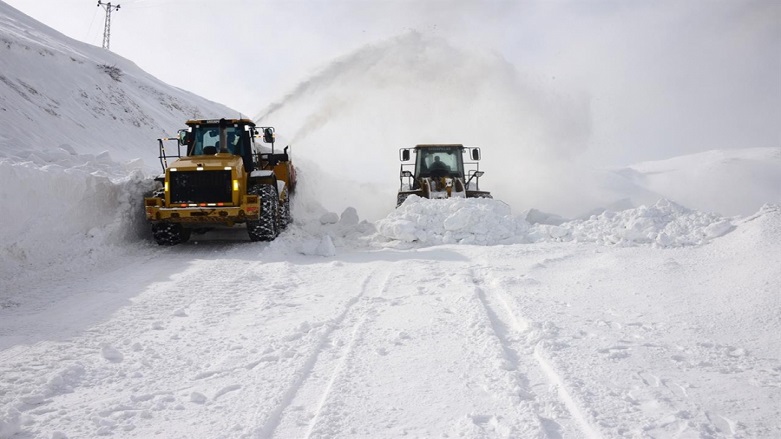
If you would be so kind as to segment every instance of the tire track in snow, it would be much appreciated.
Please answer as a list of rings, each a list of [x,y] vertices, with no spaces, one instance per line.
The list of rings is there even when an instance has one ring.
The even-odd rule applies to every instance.
[[[561,399],[574,419],[576,420],[585,436],[592,439],[600,439],[602,436],[589,422],[583,411],[573,397],[567,390],[566,386],[562,378],[544,357],[541,346],[542,340],[534,347],[534,357],[543,373],[546,375],[551,384],[555,386]]]
[[[528,376],[521,371],[521,362],[522,353],[512,345],[511,335],[513,331],[520,333],[524,332],[528,326],[514,318],[511,326],[501,318],[493,302],[494,296],[487,294],[482,287],[483,279],[476,274],[473,268],[470,267],[468,275],[474,285],[474,294],[490,326],[490,330],[498,343],[505,361],[503,367],[516,383],[521,392],[519,404],[520,413],[516,413],[515,425],[537,425],[540,430],[540,437],[548,437],[547,430],[544,424],[537,414],[532,405],[537,398],[532,391]]]
[[[512,363],[514,368],[518,371],[522,356],[517,349],[513,347],[514,343],[510,338],[509,334],[527,335],[534,325],[533,322],[512,309],[507,299],[507,294],[500,291],[492,290],[486,291],[480,286],[485,282],[473,269],[469,272],[475,282],[476,294],[488,317],[495,334],[500,343],[505,354]],[[555,387],[559,398],[577,424],[578,429],[582,436],[591,439],[601,439],[601,435],[589,422],[586,416],[573,397],[567,390],[562,378],[544,357],[541,345],[544,341],[538,341],[533,347],[533,358],[536,366],[551,386]],[[537,421],[541,424],[547,435],[558,437],[559,423],[539,415]],[[516,372],[520,380],[529,380],[523,373]],[[523,343],[528,347],[528,341]]]
[[[348,344],[341,354],[338,363],[330,377],[327,385],[322,394],[322,396],[318,402],[315,414],[307,429],[305,437],[307,439],[311,437],[315,428],[322,416],[323,409],[326,405],[329,395],[330,395],[335,383],[343,373],[350,358],[350,354],[353,352],[366,325],[374,308],[372,307],[365,311],[354,326]],[[390,275],[386,273],[384,280],[379,290],[379,297],[386,291],[389,283]]]
[[[339,331],[345,321],[355,313],[351,312],[354,308],[367,294],[371,289],[372,281],[382,274],[374,271],[364,278],[358,293],[347,302],[342,312],[328,323],[327,328],[320,336],[311,354],[296,372],[294,379],[281,396],[279,404],[266,415],[262,425],[258,427],[251,433],[250,438],[264,438],[273,437],[284,419],[286,413],[294,403],[297,396],[306,385],[326,349],[326,347],[333,338],[335,332]],[[307,436],[308,437],[326,398],[339,374],[350,351],[354,346],[354,342],[368,316],[368,311],[357,317],[358,321],[352,326],[350,342],[340,356],[339,362],[336,366],[318,402],[315,416],[308,429]],[[386,274],[380,291],[387,285],[388,279]],[[256,415],[256,420],[261,416]]]
[[[367,298],[362,314],[355,309],[351,334],[344,334],[345,346],[331,362],[330,371],[318,386],[322,389],[316,397],[309,389],[310,401],[319,400],[308,418],[302,409],[285,418],[286,423],[275,430],[275,436],[317,438],[340,437],[393,437],[410,434],[426,437],[436,433],[472,437],[497,434],[509,437],[538,437],[539,423],[532,417],[517,421],[518,403],[524,398],[510,390],[518,387],[505,369],[498,375],[483,366],[487,355],[501,356],[496,343],[485,344],[480,337],[491,331],[482,330],[487,319],[475,302],[474,291],[465,275],[443,278],[445,272],[439,262],[429,263],[420,271],[420,261],[389,273],[375,298]],[[453,346],[442,359],[435,353],[444,346]],[[390,390],[383,390],[384,384],[402,380]],[[419,426],[409,420],[428,418]],[[498,400],[502,403],[498,411],[493,404]]]

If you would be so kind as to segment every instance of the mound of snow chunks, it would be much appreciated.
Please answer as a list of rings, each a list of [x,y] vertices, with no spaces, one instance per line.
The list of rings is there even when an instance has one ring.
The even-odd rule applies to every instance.
[[[734,227],[729,220],[714,214],[690,210],[668,200],[661,200],[651,206],[642,206],[618,212],[608,211],[582,219],[563,222],[557,225],[541,224],[531,224],[522,217],[514,217],[509,206],[500,201],[491,199],[466,199],[428,200],[413,196],[386,217],[375,223],[377,234],[375,239],[388,245],[394,243],[431,245],[454,244],[494,245],[498,244],[575,241],[582,242],[593,242],[605,245],[627,245],[648,244],[659,247],[674,247],[700,245],[731,231]]]

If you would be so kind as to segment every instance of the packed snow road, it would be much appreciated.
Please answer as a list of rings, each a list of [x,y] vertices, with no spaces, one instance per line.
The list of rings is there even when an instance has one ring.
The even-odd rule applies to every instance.
[[[73,273],[26,287],[23,295],[40,298],[4,307],[0,328],[0,436],[18,438],[133,437],[274,438],[386,437],[553,438],[688,437],[778,437],[781,376],[779,335],[757,329],[781,327],[776,289],[780,277],[779,213],[775,210],[742,225],[709,245],[691,248],[609,247],[592,243],[548,243],[483,246],[447,245],[406,249],[345,249],[330,257],[284,251],[286,236],[271,244],[201,242],[170,248],[141,245],[97,274]]]
[[[349,254],[327,261],[302,257],[290,261],[258,256],[258,246],[204,243],[163,250],[154,258],[131,261],[126,266],[83,282],[77,297],[31,313],[25,334],[16,327],[17,340],[29,341],[2,351],[4,403],[16,401],[18,437],[46,437],[57,432],[73,438],[115,433],[130,437],[304,437],[440,435],[547,437],[552,426],[582,435],[581,426],[568,420],[546,422],[544,411],[559,398],[532,388],[547,382],[527,343],[512,339],[526,329],[484,285],[491,273],[454,247],[410,252],[386,251]]]

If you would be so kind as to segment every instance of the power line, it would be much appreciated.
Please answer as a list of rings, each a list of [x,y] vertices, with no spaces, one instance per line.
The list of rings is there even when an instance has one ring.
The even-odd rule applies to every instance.
[[[84,41],[88,41],[89,42],[91,30],[98,12],[97,10],[96,10],[90,23],[87,33],[84,38]]]
[[[99,7],[103,6],[106,11],[106,17],[105,21],[102,47],[105,49],[110,50],[110,27],[111,11],[117,11],[120,9],[120,5],[112,6],[111,2],[104,3],[100,0],[98,0],[97,6]]]

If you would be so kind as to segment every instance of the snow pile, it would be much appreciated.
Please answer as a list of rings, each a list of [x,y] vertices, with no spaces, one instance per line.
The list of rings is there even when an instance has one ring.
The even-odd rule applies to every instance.
[[[659,247],[676,247],[704,244],[731,231],[734,227],[730,221],[717,215],[690,210],[667,200],[661,200],[650,206],[642,206],[617,212],[607,211],[586,220],[563,221],[559,224],[530,224],[522,218],[513,217],[509,207],[500,201],[487,199],[464,199],[428,200],[417,197],[411,197],[394,212],[376,223],[377,233],[376,240],[382,245],[406,243],[416,243],[428,245],[451,244],[466,244],[489,245],[530,242],[593,242],[604,245],[626,245],[649,244]]]
[[[501,201],[489,199],[472,199],[454,198],[443,200],[428,200],[412,195],[400,207],[383,219],[376,222],[379,240],[409,243],[416,242],[432,245],[445,244],[465,244],[492,245],[505,242],[516,237],[528,229],[528,223],[512,216],[510,207]]]
[[[316,256],[331,257],[337,255],[337,248],[365,247],[364,241],[375,231],[375,226],[365,220],[361,221],[355,208],[349,206],[340,214],[324,210],[318,205],[317,214],[310,212],[303,212],[288,229],[269,245],[267,253],[282,256],[289,255],[291,252],[309,256]]]
[[[690,210],[668,200],[661,200],[651,206],[643,206],[618,212],[606,211],[599,215],[595,215],[586,220],[579,220],[562,223],[561,225],[537,225],[530,232],[528,238],[532,241],[582,241],[610,245],[652,244],[661,247],[676,247],[703,244],[732,230],[733,226],[729,220],[713,214]]]

